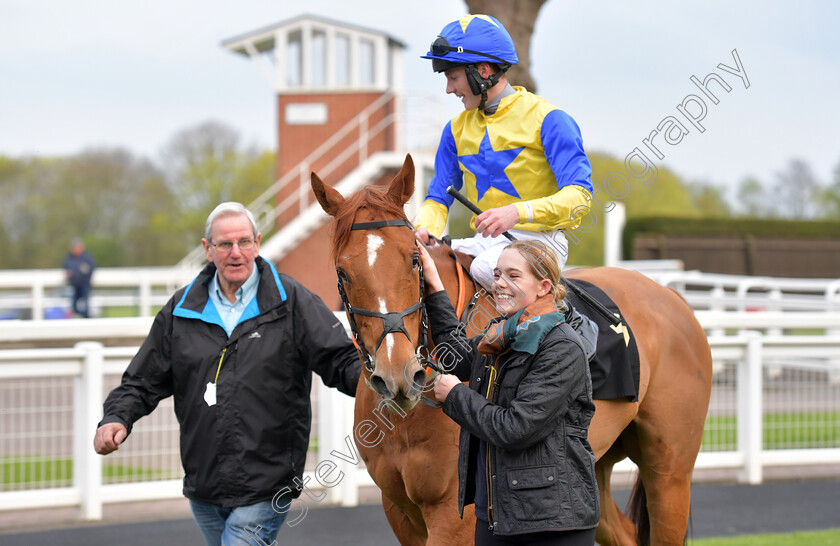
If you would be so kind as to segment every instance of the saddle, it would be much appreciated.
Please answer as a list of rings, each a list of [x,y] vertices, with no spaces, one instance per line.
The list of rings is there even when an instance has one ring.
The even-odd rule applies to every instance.
[[[634,334],[624,320],[615,325],[595,309],[593,305],[577,295],[574,291],[568,290],[566,300],[571,307],[571,314],[567,316],[567,321],[574,327],[575,314],[581,315],[597,329],[597,344],[594,357],[590,359],[590,368],[593,390],[593,398],[602,400],[626,398],[632,401],[638,401],[640,366],[638,349]],[[574,285],[587,293],[619,318],[622,316],[618,307],[609,296],[596,286],[584,280],[565,278],[566,282]],[[580,325],[585,330],[593,327],[591,325]]]

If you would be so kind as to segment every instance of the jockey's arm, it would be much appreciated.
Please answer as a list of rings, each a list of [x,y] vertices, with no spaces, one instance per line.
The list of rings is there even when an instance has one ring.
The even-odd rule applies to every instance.
[[[431,235],[438,238],[442,235],[446,225],[448,214],[448,210],[447,206],[437,201],[428,198],[422,205],[414,223],[418,236]],[[423,240],[424,244],[430,244],[429,240]],[[425,230],[425,234],[420,230]]]
[[[575,184],[569,184],[550,196],[527,201],[521,201],[514,204],[487,210],[476,218],[475,224],[476,230],[486,236],[496,236],[517,226],[521,228],[527,225],[538,226],[550,231],[561,229],[571,230],[577,228],[588,210],[591,202],[591,194],[585,187]],[[442,233],[448,216],[448,207],[428,198],[423,204],[415,222],[419,237],[425,244],[429,244],[429,240],[424,240],[428,234],[438,238]]]
[[[513,205],[519,213],[519,225],[535,224],[552,231],[560,229],[572,230],[578,227],[583,217],[587,214],[591,201],[591,194],[585,187],[575,184],[565,186],[555,193],[546,197],[525,201],[518,202]]]

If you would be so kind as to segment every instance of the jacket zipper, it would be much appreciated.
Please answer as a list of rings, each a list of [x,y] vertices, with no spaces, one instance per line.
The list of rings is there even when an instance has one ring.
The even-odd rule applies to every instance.
[[[491,453],[492,446],[488,443],[486,452],[485,467],[487,487],[488,505],[488,514],[489,530],[492,532],[496,524],[494,520],[493,497],[493,490],[492,483],[496,477],[492,474]],[[500,375],[501,367],[499,366],[502,356],[506,354],[510,349],[510,347],[497,356],[490,372],[490,379],[488,383],[487,399],[494,403],[497,401],[497,388],[500,382]]]

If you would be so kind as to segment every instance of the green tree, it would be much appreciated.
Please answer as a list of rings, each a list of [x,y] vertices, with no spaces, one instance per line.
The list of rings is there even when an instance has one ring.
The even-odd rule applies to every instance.
[[[775,216],[774,204],[763,184],[757,178],[749,177],[742,180],[739,184],[737,190],[737,198],[739,206],[739,212],[748,217],[758,217]]]
[[[627,217],[657,216],[692,217],[704,216],[703,210],[694,201],[691,190],[676,174],[664,167],[659,167],[655,178],[648,186],[641,180],[627,176],[631,183],[630,187],[626,189],[626,196],[619,200],[625,205]],[[603,264],[605,213],[594,203],[589,213],[578,230],[568,234],[569,246],[568,264],[592,266]],[[623,160],[604,153],[590,152],[588,155],[593,169],[592,180],[596,198],[609,210],[613,200],[605,189],[604,182],[608,175],[615,173],[627,174]]]
[[[820,185],[807,163],[799,159],[792,159],[784,170],[777,173],[777,180],[773,187],[774,201],[781,204],[777,209],[780,216],[784,218],[797,219],[806,219],[814,217],[820,192]]]
[[[203,232],[203,225],[208,213],[219,203],[227,201],[237,201],[247,205],[274,181],[273,154],[252,148],[240,147],[240,136],[235,130],[223,124],[210,121],[180,131],[170,140],[163,153],[167,184],[181,205],[181,216],[177,223],[177,232],[184,233],[193,238],[193,246],[199,242],[195,237]]]
[[[692,202],[702,216],[707,216],[711,217],[720,216],[730,216],[732,212],[730,206],[726,200],[722,188],[709,183],[701,182],[689,183],[688,187]]]
[[[0,256],[0,268],[50,268],[59,267],[73,237],[81,237],[99,266],[171,265],[183,258],[200,240],[206,215],[219,201],[234,200],[247,204],[274,181],[274,156],[271,152],[238,149],[239,134],[223,126],[207,124],[178,133],[170,149],[170,172],[166,173],[148,159],[119,148],[92,148],[72,156],[60,158],[9,158],[0,156],[0,240],[5,250]]]
[[[838,163],[833,172],[833,182],[827,187],[821,190],[819,194],[818,205],[818,213],[821,218],[832,220],[840,220],[840,163]]]

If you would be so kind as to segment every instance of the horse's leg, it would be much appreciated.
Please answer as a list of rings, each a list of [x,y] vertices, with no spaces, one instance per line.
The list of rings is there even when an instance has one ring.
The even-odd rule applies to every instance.
[[[386,517],[394,533],[402,546],[423,546],[427,544],[425,536],[425,526],[416,524],[418,519],[422,523],[422,514],[416,506],[411,505],[415,510],[410,509],[406,510],[396,504],[383,493],[382,496],[382,502]],[[408,514],[416,511],[416,513]]]
[[[639,466],[640,474],[647,498],[647,507],[650,520],[651,544],[683,544],[689,515],[691,478],[697,454],[699,450],[707,408],[706,404],[685,404],[688,395],[684,389],[693,389],[697,392],[702,392],[704,385],[692,384],[691,377],[681,377],[682,385],[652,386],[632,427],[635,433],[626,435],[624,446],[631,458]],[[656,390],[657,396],[650,395]]]
[[[639,403],[622,400],[595,400],[596,410],[589,428],[588,439],[596,457],[596,478],[598,482],[601,503],[601,516],[596,534],[597,540],[601,545],[635,545],[635,529],[632,522],[626,518],[612,497],[610,482],[613,465],[626,456],[618,438],[632,420],[639,408]]]
[[[683,544],[686,532],[690,505],[690,491],[691,477],[697,450],[685,449],[686,438],[681,438],[676,429],[682,429],[682,422],[676,417],[672,422],[667,414],[646,417],[642,417],[635,423],[636,433],[635,438],[628,440],[628,451],[638,467],[646,496],[647,510],[650,521],[651,544]],[[686,426],[685,434],[691,434],[690,426]],[[675,423],[680,423],[680,427],[675,427]]]
[[[596,541],[602,546],[632,546],[636,544],[634,524],[624,515],[614,500],[611,489],[611,477],[614,464],[625,457],[623,450],[616,444],[596,462],[596,477],[599,489],[601,514],[596,534]]]
[[[433,504],[428,504],[423,507],[424,518],[427,523],[428,533],[427,546],[467,546],[474,544],[474,530],[475,526],[474,505],[465,507],[463,521],[460,517],[457,508],[448,503],[441,502]]]

